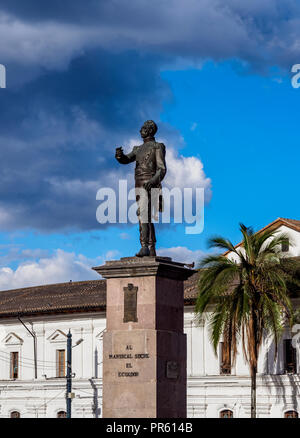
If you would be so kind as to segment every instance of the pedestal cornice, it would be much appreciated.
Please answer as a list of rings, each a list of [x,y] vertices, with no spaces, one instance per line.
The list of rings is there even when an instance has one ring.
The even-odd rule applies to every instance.
[[[139,257],[126,257],[119,260],[111,261],[107,261],[104,265],[91,268],[107,279],[114,278],[141,277],[150,276],[165,277],[178,280],[185,281],[196,272],[195,270],[185,267],[185,264],[173,261],[168,257]]]

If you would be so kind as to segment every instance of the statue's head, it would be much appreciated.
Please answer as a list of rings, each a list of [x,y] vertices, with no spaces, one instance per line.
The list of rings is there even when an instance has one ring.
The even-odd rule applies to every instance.
[[[142,138],[153,137],[154,137],[157,131],[157,126],[155,122],[151,120],[147,120],[143,125],[140,130],[141,136]]]

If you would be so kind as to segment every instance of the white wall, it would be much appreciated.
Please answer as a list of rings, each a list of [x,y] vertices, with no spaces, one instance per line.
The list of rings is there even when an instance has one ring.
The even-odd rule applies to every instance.
[[[24,318],[25,323],[37,333],[38,379],[34,380],[33,339],[17,319],[0,320],[0,417],[9,417],[11,411],[18,410],[22,417],[56,417],[58,411],[65,410],[65,394],[66,382],[64,378],[60,379],[56,378],[56,349],[66,349],[66,336],[70,328],[73,336],[73,345],[82,338],[81,343],[73,348],[73,371],[76,375],[73,381],[73,391],[75,395],[72,404],[72,417],[101,417],[102,375],[102,334],[105,327],[105,313],[95,314],[76,314],[29,318]],[[185,318],[184,329],[187,336],[188,412],[188,417],[218,417],[221,409],[232,409],[235,417],[250,417],[250,383],[248,366],[245,362],[240,347],[236,364],[232,371],[232,375],[220,376],[220,358],[216,356],[210,343],[207,319],[196,321],[193,307],[188,305],[185,309]],[[266,338],[261,351],[257,387],[258,397],[257,404],[259,417],[282,417],[285,410],[295,409],[300,412],[299,400],[300,374],[294,376],[282,375],[283,367],[273,363],[271,341]],[[20,378],[14,381],[9,378],[9,355],[10,351],[20,351]],[[278,363],[282,363],[282,345],[279,350],[281,356]],[[97,365],[94,356],[98,354]],[[298,368],[300,359],[298,350]]]
[[[104,312],[96,314],[79,314],[48,316],[42,318],[22,318],[26,325],[37,334],[37,351],[38,373],[37,379],[34,379],[34,369],[33,338],[26,330],[17,319],[1,321],[0,330],[0,407],[0,417],[9,417],[11,410],[18,410],[23,417],[55,417],[59,410],[65,410],[65,394],[66,380],[62,378],[56,378],[56,349],[67,349],[67,332],[71,330],[73,343],[72,356],[73,371],[75,375],[73,382],[73,390],[77,396],[73,402],[73,417],[88,417],[100,415],[102,411],[93,409],[95,391],[98,392],[98,401],[101,394],[102,358],[102,334],[106,324]],[[10,379],[10,371],[9,354],[13,351],[19,351],[20,371],[19,379],[14,381]],[[79,339],[83,340],[79,345],[74,346]]]
[[[249,369],[243,355],[241,345],[238,348],[238,353],[236,363],[232,368],[232,375],[220,375],[220,357],[214,353],[210,340],[208,323],[209,315],[199,323],[195,318],[193,307],[185,307],[185,331],[187,335],[188,353],[188,416],[214,418],[219,417],[220,410],[227,409],[233,410],[234,417],[246,418],[250,416],[250,386]],[[291,332],[287,330],[278,347],[279,359],[274,366],[274,349],[272,340],[268,338],[264,339],[260,352],[257,381],[257,409],[258,417],[283,417],[286,410],[297,410],[300,416],[300,354],[298,346],[297,355],[298,374],[292,375],[284,375],[283,346],[282,341],[287,338],[291,338]]]

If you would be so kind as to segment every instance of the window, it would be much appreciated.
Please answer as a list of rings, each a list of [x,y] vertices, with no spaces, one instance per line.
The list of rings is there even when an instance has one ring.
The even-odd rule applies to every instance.
[[[12,411],[10,415],[10,418],[20,418],[20,412],[16,411]]]
[[[284,242],[282,242],[282,249],[281,247],[282,252],[288,252],[289,250],[289,241],[288,239]]]
[[[225,409],[227,410],[222,410],[220,413],[220,418],[233,418],[233,412],[231,410]]]
[[[296,372],[296,349],[293,347],[291,339],[287,339],[285,340],[284,341],[284,353],[285,367],[285,371],[286,373],[295,374]]]
[[[66,418],[66,412],[64,411],[59,411],[57,414],[57,418]]]
[[[220,374],[224,375],[225,374],[231,374],[231,355],[230,344],[227,342],[221,342],[220,345]]]
[[[57,373],[57,377],[65,377],[65,351],[64,349],[62,350],[56,350],[56,363]]]
[[[10,355],[10,378],[13,379],[18,379],[19,375],[19,353],[17,352],[11,352]]]
[[[284,418],[298,418],[298,412],[293,410],[289,410],[291,411],[286,411],[284,414]]]

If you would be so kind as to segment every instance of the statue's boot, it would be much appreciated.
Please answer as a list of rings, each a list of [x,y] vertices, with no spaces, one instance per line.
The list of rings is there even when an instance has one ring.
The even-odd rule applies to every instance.
[[[150,223],[150,231],[149,240],[150,256],[156,256],[156,252],[155,245],[156,243],[155,228],[153,223]]]
[[[156,251],[155,246],[150,246],[149,251],[149,255],[152,256],[156,256]]]
[[[143,248],[142,246],[140,250],[137,254],[136,252],[136,257],[141,257],[148,256],[150,255],[150,251],[148,247],[149,246],[144,246]]]
[[[140,233],[140,237],[141,247],[140,251],[135,255],[138,257],[150,256],[150,252],[148,247],[149,241],[149,230],[148,223],[140,223],[139,225]]]

